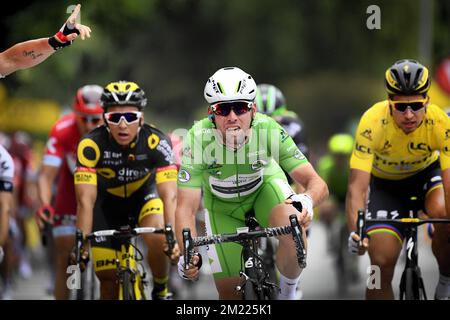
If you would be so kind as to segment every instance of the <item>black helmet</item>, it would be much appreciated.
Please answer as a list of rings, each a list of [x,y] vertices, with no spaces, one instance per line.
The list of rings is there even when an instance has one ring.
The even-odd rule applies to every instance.
[[[281,108],[286,107],[286,102],[283,94],[278,88],[273,85],[267,84],[259,84],[257,87],[257,93],[255,101],[257,106],[257,111],[268,115],[272,115],[276,110]]]
[[[399,60],[386,70],[385,76],[386,88],[389,95],[417,95],[419,94],[426,95],[430,87],[430,78],[428,69],[415,60],[407,59]]]
[[[127,81],[119,81],[108,84],[104,89],[101,98],[101,103],[104,110],[111,106],[136,106],[141,110],[145,107],[147,103],[147,99],[145,93],[136,83]]]

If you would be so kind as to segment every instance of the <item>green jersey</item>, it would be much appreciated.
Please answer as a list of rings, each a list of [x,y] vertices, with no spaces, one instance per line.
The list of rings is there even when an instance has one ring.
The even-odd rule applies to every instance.
[[[263,227],[267,227],[272,209],[293,194],[282,168],[289,173],[301,165],[308,162],[287,132],[273,119],[262,114],[257,113],[252,123],[252,129],[246,143],[236,150],[232,150],[224,146],[213,123],[208,119],[204,119],[195,124],[190,130],[184,141],[181,167],[178,178],[178,187],[183,188],[203,188],[204,205],[207,210],[205,214],[205,226],[208,234],[219,234],[235,232],[236,228],[244,226],[245,215],[253,210],[259,223]],[[241,265],[241,246],[234,243],[208,246],[208,258],[215,279],[226,277],[238,276]]]
[[[181,167],[178,180],[178,187],[198,188],[203,187],[204,191],[223,200],[231,202],[240,202],[255,193],[263,184],[265,180],[282,171],[280,166],[288,173],[308,161],[285,130],[273,119],[257,112],[252,124],[252,129],[247,142],[241,148],[234,150],[227,148],[221,141],[213,123],[206,118],[198,122],[190,129],[184,145]]]

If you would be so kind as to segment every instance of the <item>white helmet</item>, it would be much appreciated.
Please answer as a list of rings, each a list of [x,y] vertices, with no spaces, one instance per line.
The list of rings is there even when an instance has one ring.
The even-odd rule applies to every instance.
[[[236,67],[228,67],[217,70],[208,80],[204,89],[204,96],[206,100],[210,105],[222,102],[237,101],[246,101],[253,102],[256,96],[257,88],[256,84],[253,78],[242,70]]]

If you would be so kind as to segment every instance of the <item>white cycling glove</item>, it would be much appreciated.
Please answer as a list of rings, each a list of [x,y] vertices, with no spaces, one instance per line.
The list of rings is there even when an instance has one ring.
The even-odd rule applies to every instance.
[[[303,208],[306,209],[308,215],[309,215],[312,221],[313,217],[313,213],[314,215],[313,206],[313,201],[310,195],[309,195],[305,193],[300,193],[302,194],[295,194],[290,197],[291,200],[295,202],[299,202],[301,203]]]
[[[179,276],[185,280],[192,281],[197,281],[199,277],[197,276],[196,278],[192,279],[186,276],[184,270],[185,270],[184,265],[184,256],[181,255],[179,258],[177,266]],[[199,259],[196,265],[195,266],[199,269],[201,268],[202,264],[202,258],[201,254],[197,253],[195,253],[193,254],[199,256]]]
[[[348,240],[348,249],[349,253],[354,254],[352,255],[357,255],[359,251],[359,241],[357,241],[353,239],[353,235],[357,233],[354,231],[350,233]]]
[[[191,280],[185,275],[184,270],[184,256],[181,255],[179,258],[177,266],[179,276],[185,280]]]

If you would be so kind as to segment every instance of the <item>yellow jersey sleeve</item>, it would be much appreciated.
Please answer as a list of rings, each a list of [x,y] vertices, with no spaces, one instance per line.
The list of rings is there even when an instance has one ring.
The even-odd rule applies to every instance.
[[[371,116],[370,109],[365,112],[361,119],[355,134],[355,143],[353,151],[351,156],[350,163],[350,169],[358,169],[369,173],[372,171],[372,167],[374,158],[374,151],[376,135],[376,120]]]
[[[441,170],[444,170],[450,168],[450,117],[443,111],[439,109],[435,112],[439,115],[436,116],[437,120],[436,140],[438,144],[440,159]]]

